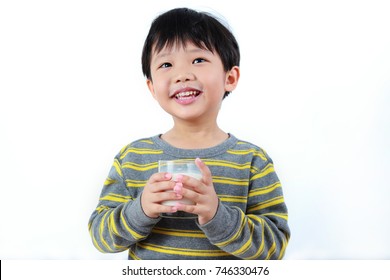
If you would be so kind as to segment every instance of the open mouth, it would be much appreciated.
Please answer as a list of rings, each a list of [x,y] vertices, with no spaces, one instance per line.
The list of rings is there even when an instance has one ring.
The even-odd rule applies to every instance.
[[[175,98],[179,100],[182,100],[191,99],[196,97],[200,95],[201,92],[200,91],[192,90],[193,91],[188,91],[180,92],[174,95],[174,99]]]

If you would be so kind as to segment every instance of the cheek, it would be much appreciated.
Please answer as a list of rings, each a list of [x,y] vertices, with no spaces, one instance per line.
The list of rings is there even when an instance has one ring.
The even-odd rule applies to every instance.
[[[159,96],[168,94],[169,88],[168,83],[164,82],[160,80],[156,80],[153,85],[154,89],[154,92],[157,97]]]
[[[225,83],[226,83],[225,76],[220,74],[220,73],[217,72],[206,76],[205,75],[205,80],[209,87],[209,89],[213,91],[214,92],[218,92],[223,91],[224,93]]]

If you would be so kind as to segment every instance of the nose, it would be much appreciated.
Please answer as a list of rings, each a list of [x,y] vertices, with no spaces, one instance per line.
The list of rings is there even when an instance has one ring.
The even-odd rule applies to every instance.
[[[176,76],[174,80],[175,80],[175,83],[181,83],[194,80],[195,79],[195,75],[193,73],[189,72],[185,72],[183,71],[184,72],[179,72]]]

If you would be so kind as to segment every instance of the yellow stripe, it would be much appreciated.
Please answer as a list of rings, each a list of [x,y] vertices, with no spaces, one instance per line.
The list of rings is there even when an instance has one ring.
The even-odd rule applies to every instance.
[[[113,234],[117,236],[119,236],[119,234],[115,223],[114,222],[114,217],[113,215],[114,211],[111,211],[110,216],[109,214],[108,221],[109,227],[111,240],[113,241],[113,245],[116,250],[119,251],[117,250],[123,251],[127,249],[127,247],[126,246],[122,246],[115,243],[113,236]]]
[[[264,251],[265,246],[264,237],[264,225],[265,221],[257,216],[249,214],[248,217],[249,219],[258,221],[260,223],[262,231],[261,232],[261,243],[256,253],[252,256],[247,258],[248,259],[257,259]]]
[[[122,168],[132,169],[134,170],[141,171],[145,171],[158,168],[158,163],[156,162],[145,164],[137,164],[133,162],[127,162],[123,164],[122,163]]]
[[[284,202],[284,200],[283,196],[279,196],[274,198],[273,198],[269,200],[256,204],[248,208],[248,211],[254,211],[264,209],[268,207],[276,205]]]
[[[126,155],[130,153],[141,154],[162,154],[163,152],[162,150],[148,149],[142,148],[138,148],[130,147],[124,151],[120,157],[120,159],[122,159],[127,156]]]
[[[109,209],[111,208],[103,205],[99,206],[96,208],[96,210],[99,214],[105,210]]]
[[[288,243],[288,239],[284,236],[283,235],[282,242],[282,247],[280,251],[280,253],[278,257],[278,259],[282,259],[285,253],[286,248]]]
[[[225,177],[214,176],[212,177],[213,183],[218,183],[234,185],[244,186],[248,186],[248,180],[246,179],[241,179]]]
[[[107,250],[112,252],[113,251],[110,247],[106,241],[103,236],[104,229],[104,225],[106,220],[107,215],[111,212],[107,211],[103,216],[100,222],[99,231],[99,235],[101,243],[102,243]]]
[[[263,214],[265,216],[275,216],[283,219],[287,221],[288,219],[288,214],[284,213],[279,213],[272,212]]]
[[[130,196],[124,196],[116,194],[111,193],[105,196],[100,198],[99,200],[101,201],[103,200],[116,202],[123,203],[129,201],[130,199],[133,200],[135,199]]]
[[[223,247],[226,246],[238,238],[242,232],[245,225],[246,225],[246,221],[245,216],[242,212],[241,214],[241,217],[240,226],[239,230],[229,239],[223,242],[218,243],[214,244],[219,247]]]
[[[98,244],[98,243],[95,238],[92,231],[92,226],[90,230],[90,234],[92,238],[92,240],[94,245],[100,252],[105,253],[105,252]]]
[[[119,245],[114,242],[113,241],[113,245],[116,250],[114,251],[126,251],[124,250],[128,249],[128,247]]]
[[[122,153],[130,146],[128,145],[124,146],[120,151],[120,154],[124,154]]]
[[[262,160],[267,161],[267,159],[264,153],[255,149],[248,149],[246,150],[229,150],[226,152],[232,154],[236,155],[240,155],[253,154],[253,156],[257,156],[261,158]]]
[[[269,193],[273,191],[277,188],[281,187],[281,186],[280,182],[277,182],[273,184],[262,188],[260,189],[255,189],[250,191],[248,196],[251,197],[255,196],[262,195]]]
[[[144,249],[161,253],[168,254],[176,255],[191,256],[210,257],[227,256],[231,254],[225,252],[221,250],[200,250],[184,248],[179,248],[173,247],[163,246],[147,243],[142,243],[140,242],[136,245]]]
[[[254,156],[256,156],[260,157],[263,161],[267,161],[267,158],[264,152],[256,151],[254,154]]]
[[[113,165],[117,172],[122,178],[123,176],[120,165],[119,161],[116,159],[115,158],[114,163]]]
[[[104,186],[110,185],[115,183],[118,181],[113,179],[112,179],[108,177],[105,181],[104,184]]]
[[[118,237],[119,235],[119,233],[117,229],[116,224],[115,225],[113,214],[114,216],[114,211],[112,211],[109,218],[109,223],[111,230],[112,228],[113,233],[117,235]]]
[[[256,174],[260,172],[260,169],[259,168],[255,166],[251,166],[250,171],[252,174]]]
[[[246,203],[247,201],[247,197],[245,196],[239,196],[223,195],[218,195],[221,201],[226,202],[231,202]]]
[[[135,180],[128,179],[124,180],[126,181],[126,186],[129,187],[134,187],[138,188],[139,187],[143,187],[145,186],[147,181],[145,180]]]
[[[271,256],[276,252],[277,246],[276,248],[276,243],[274,242],[273,241],[272,245],[269,250],[268,254],[266,258],[267,260],[271,259]]]
[[[142,140],[138,142],[141,142],[153,145],[155,143],[153,141],[149,140]]]
[[[136,239],[142,239],[146,237],[147,236],[144,236],[140,234],[139,234],[130,228],[127,223],[123,215],[123,213],[122,211],[120,217],[123,224],[127,231]]]
[[[262,224],[262,229],[261,244],[258,251],[252,256],[247,259],[255,259],[260,255],[263,253],[265,247],[264,238],[264,234],[265,228],[267,228],[271,235],[273,240],[273,242],[271,246],[268,251],[268,253],[265,259],[269,259],[276,250],[276,245],[273,233],[269,226],[264,220],[257,216],[253,215],[248,215],[251,219],[256,220]]]
[[[280,259],[282,259],[285,253],[285,251],[287,247],[290,237],[289,235],[283,234],[282,241],[282,248],[280,253],[278,257]]]
[[[234,255],[239,255],[243,254],[247,251],[249,250],[249,249],[252,245],[252,238],[254,230],[254,224],[252,223],[248,223],[248,225],[250,228],[250,234],[249,238],[245,244],[239,249],[231,253]]]
[[[153,227],[152,233],[156,233],[159,234],[173,236],[186,237],[201,238],[206,238],[206,236],[202,231],[198,230],[187,230],[171,229],[156,227],[154,229]]]
[[[137,260],[142,260],[137,256],[136,256],[134,252],[131,250],[129,250],[129,255],[132,259]]]
[[[243,155],[253,153],[257,150],[254,149],[249,149],[245,150],[228,150],[227,153],[238,155]]]
[[[218,166],[227,167],[240,170],[249,169],[251,165],[251,162],[249,162],[242,164],[237,163],[229,161],[217,160],[204,160],[204,163],[208,166]]]
[[[272,255],[276,252],[276,244],[274,235],[272,230],[266,222],[265,225],[273,240],[271,247],[268,249],[268,253],[266,258],[265,258],[266,260],[270,259]]]
[[[272,163],[269,163],[261,172],[255,175],[251,178],[251,181],[261,178],[273,172],[274,172],[274,167]]]

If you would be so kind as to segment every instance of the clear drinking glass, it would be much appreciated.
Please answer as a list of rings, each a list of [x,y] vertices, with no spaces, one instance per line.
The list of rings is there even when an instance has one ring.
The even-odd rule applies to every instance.
[[[174,182],[179,174],[184,175],[192,177],[201,180],[202,176],[200,171],[196,165],[194,160],[183,160],[159,160],[159,172],[168,172],[172,174],[172,179]],[[189,213],[182,211],[178,211],[174,213],[161,213],[160,216],[165,218],[188,219],[192,219],[197,218],[197,215]],[[185,198],[177,200],[171,200],[163,202],[162,204],[167,205],[174,206],[178,202],[189,205],[193,205],[193,202]]]

